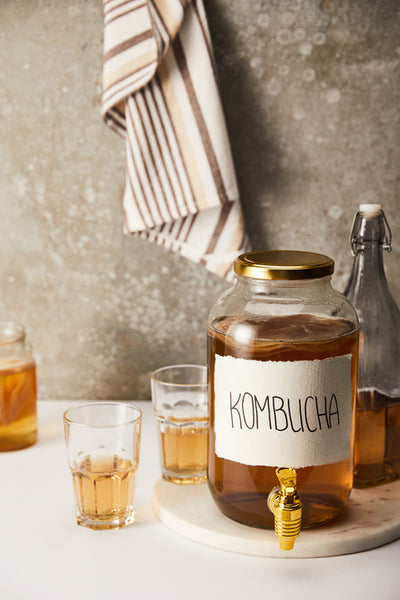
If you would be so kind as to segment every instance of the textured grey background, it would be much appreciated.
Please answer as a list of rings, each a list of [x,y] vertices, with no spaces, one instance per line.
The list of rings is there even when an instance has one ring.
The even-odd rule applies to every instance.
[[[146,241],[123,236],[121,206],[124,178],[124,142],[103,124],[100,117],[103,24],[101,0],[0,0],[0,315],[25,322],[37,358],[41,398],[149,398],[149,372],[170,362],[205,362],[205,329],[208,311],[227,283],[207,273],[203,268]],[[396,0],[292,0],[248,1],[205,0],[213,40],[222,95],[247,225],[254,248],[295,248],[326,252],[336,260],[335,286],[343,291],[352,262],[348,241],[353,215],[360,202],[382,202],[393,231],[394,251],[386,257],[386,270],[396,301],[400,301],[399,261],[400,253],[399,171],[400,93],[400,3]]]

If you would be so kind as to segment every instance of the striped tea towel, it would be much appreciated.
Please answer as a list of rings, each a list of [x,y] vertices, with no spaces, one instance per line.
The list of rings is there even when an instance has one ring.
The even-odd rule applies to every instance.
[[[156,242],[178,252],[223,277],[228,276],[234,257],[248,248],[232,159],[216,78],[211,42],[202,0],[104,0],[104,57],[102,115],[106,124],[126,139],[126,181],[123,205],[126,231]]]

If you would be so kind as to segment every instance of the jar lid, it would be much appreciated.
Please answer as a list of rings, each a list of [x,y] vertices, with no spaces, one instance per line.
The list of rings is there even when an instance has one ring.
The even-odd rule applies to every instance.
[[[237,257],[234,262],[234,271],[239,275],[256,279],[271,280],[296,280],[320,278],[332,274],[334,270],[334,262],[330,257],[317,253],[301,251],[283,250],[276,251],[266,251],[248,252]]]

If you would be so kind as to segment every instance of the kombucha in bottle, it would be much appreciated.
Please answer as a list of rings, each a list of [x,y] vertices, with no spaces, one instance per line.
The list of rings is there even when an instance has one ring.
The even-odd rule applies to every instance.
[[[384,251],[391,251],[391,232],[382,208],[380,204],[361,204],[355,217],[351,235],[351,244],[354,257],[352,273],[344,293],[354,306],[358,314],[360,323],[360,336],[357,405],[355,424],[355,472],[354,487],[363,488],[389,482],[400,478],[400,311],[391,294],[385,275],[383,260]]]

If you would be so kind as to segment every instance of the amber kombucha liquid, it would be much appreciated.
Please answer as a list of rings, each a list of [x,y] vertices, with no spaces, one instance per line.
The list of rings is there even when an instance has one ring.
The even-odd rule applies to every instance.
[[[108,529],[131,523],[134,519],[133,505],[135,489],[136,473],[137,469],[130,461],[115,455],[103,457],[95,457],[87,456],[77,465],[71,469],[77,508],[77,520],[79,524],[96,529]]]
[[[14,450],[27,447],[35,443],[37,438],[37,414],[36,369],[33,363],[23,363],[15,361],[0,361],[0,451]]]
[[[355,470],[354,487],[363,488],[389,482],[400,478],[400,398],[386,395],[375,389],[360,389],[357,395],[357,408],[355,426]]]
[[[182,484],[203,483],[207,478],[208,434],[208,418],[179,419],[171,417],[167,423],[160,423],[161,450],[162,470],[164,478],[175,483]]]
[[[214,373],[215,355],[265,361],[285,361],[316,360],[352,354],[352,380],[353,398],[348,400],[355,403],[357,367],[358,332],[354,330],[354,325],[344,320],[327,318],[319,318],[309,315],[273,317],[270,321],[245,320],[232,317],[222,317],[214,321],[208,329],[210,376],[210,433],[208,479],[211,492],[221,511],[232,519],[248,525],[263,528],[273,528],[273,517],[266,504],[269,493],[278,483],[274,467],[248,465],[218,457],[215,452],[214,408],[216,400],[214,396]],[[349,497],[353,480],[353,440],[351,440],[351,455],[349,459],[336,463],[297,469],[298,490],[303,506],[302,527],[311,527],[328,522],[340,513]],[[252,342],[238,342],[238,336],[232,337],[238,325],[247,332],[246,338]]]

